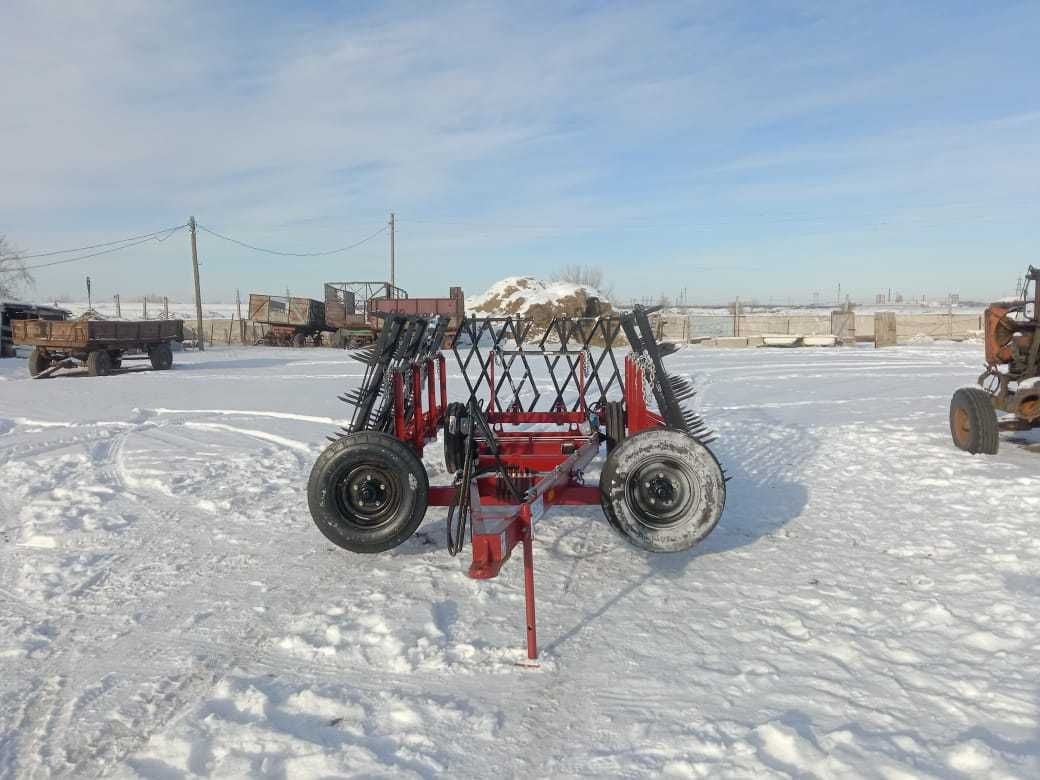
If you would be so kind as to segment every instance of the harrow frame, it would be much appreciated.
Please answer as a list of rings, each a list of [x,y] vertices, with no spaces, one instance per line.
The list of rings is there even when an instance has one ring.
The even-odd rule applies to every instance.
[[[707,451],[708,433],[699,418],[679,405],[694,392],[684,379],[669,377],[661,360],[664,350],[655,341],[648,317],[652,310],[639,307],[630,314],[619,317],[555,318],[531,350],[533,323],[518,317],[465,319],[452,347],[469,393],[465,403],[448,404],[446,360],[442,351],[445,324],[437,319],[390,315],[374,347],[357,357],[369,366],[360,389],[341,397],[356,407],[353,419],[340,437],[363,431],[381,431],[408,445],[421,463],[425,447],[444,431],[446,462],[456,468],[452,483],[427,486],[426,505],[448,508],[448,549],[453,555],[463,547],[466,524],[470,522],[472,559],[467,574],[474,579],[494,579],[519,545],[523,558],[527,657],[538,658],[533,545],[536,524],[553,506],[608,506],[601,486],[586,485],[583,474],[611,433],[621,439],[658,427],[679,430]],[[543,394],[532,373],[531,359],[543,360],[552,386],[547,410],[537,410]],[[619,365],[612,348],[623,332],[632,350]],[[724,503],[724,477],[719,467],[722,486],[719,501]]]

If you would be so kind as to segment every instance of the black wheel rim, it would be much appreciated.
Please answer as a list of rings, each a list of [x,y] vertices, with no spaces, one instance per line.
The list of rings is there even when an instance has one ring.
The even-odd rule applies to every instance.
[[[385,525],[393,520],[398,513],[401,503],[401,490],[397,476],[380,465],[372,464],[362,464],[353,466],[344,472],[338,481],[336,493],[337,508],[345,523],[366,530],[372,530]]]
[[[627,501],[641,524],[653,528],[667,527],[681,521],[697,498],[696,482],[689,467],[675,460],[664,458],[655,458],[640,465],[632,471],[626,485]]]

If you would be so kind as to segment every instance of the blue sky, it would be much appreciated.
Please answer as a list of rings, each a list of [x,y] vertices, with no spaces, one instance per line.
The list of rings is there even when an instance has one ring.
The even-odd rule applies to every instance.
[[[958,293],[984,298],[1007,292],[1028,262],[1039,263],[1040,161],[1040,5],[1034,2],[560,3],[317,3],[116,3],[100,5],[12,1],[0,7],[0,26],[12,31],[0,53],[5,96],[0,125],[0,232],[27,253],[96,243],[179,224],[192,214],[204,225],[247,242],[286,251],[324,250],[350,244],[379,229],[392,209],[397,215],[398,282],[413,294],[443,294],[456,282],[471,293],[508,274],[548,275],[567,263],[600,266],[618,293],[642,297],[686,288],[694,301],[828,297],[838,286],[865,300],[890,287],[909,295]],[[230,301],[236,289],[319,295],[321,281],[385,277],[386,236],[334,257],[287,259],[258,254],[201,233],[204,298]],[[189,243],[183,232],[165,242],[37,271],[37,297],[79,293],[89,272],[98,295],[158,293],[186,300],[191,290]]]

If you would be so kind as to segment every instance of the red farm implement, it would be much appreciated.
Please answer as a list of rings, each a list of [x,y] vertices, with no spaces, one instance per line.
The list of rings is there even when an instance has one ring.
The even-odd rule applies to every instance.
[[[669,350],[655,341],[645,309],[639,307],[621,317],[557,318],[535,338],[533,321],[520,317],[464,319],[452,348],[466,386],[466,397],[448,403],[444,345],[446,318],[388,315],[375,345],[357,357],[368,366],[361,385],[341,398],[355,407],[351,423],[317,459],[308,486],[309,508],[318,527],[330,541],[350,551],[368,553],[386,551],[409,539],[422,521],[428,506],[448,506],[447,547],[453,556],[463,549],[469,526],[472,554],[469,577],[493,579],[518,545],[523,551],[528,657],[537,658],[532,541],[535,524],[555,505],[600,505],[611,525],[633,545],[655,553],[687,550],[708,535],[720,519],[725,500],[725,474],[707,446],[709,438],[701,419],[681,406],[694,393],[687,379],[667,374],[662,358]],[[424,448],[440,434],[451,484],[431,486],[422,460]],[[606,445],[599,485],[585,484],[584,473]],[[615,348],[626,341],[630,349],[619,364]]]

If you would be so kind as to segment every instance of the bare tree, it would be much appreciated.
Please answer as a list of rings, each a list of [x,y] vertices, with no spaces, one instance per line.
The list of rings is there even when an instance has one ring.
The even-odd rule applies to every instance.
[[[552,281],[561,281],[586,286],[597,290],[605,300],[613,300],[613,286],[606,282],[602,269],[594,266],[574,264],[566,266],[552,276]]]
[[[8,242],[5,235],[0,235],[0,299],[13,299],[21,289],[32,286],[34,281],[19,253]]]

